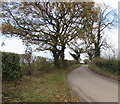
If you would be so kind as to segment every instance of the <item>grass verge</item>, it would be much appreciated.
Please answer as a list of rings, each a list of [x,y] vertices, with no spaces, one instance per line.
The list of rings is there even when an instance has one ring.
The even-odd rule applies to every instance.
[[[89,64],[89,69],[96,73],[97,73],[103,76],[108,77],[113,79],[118,80],[120,81],[120,75],[116,74],[118,73],[113,73],[103,68],[99,68],[99,67],[92,63]]]
[[[67,83],[67,76],[69,72],[76,68],[80,66],[80,64],[75,64],[66,69],[56,70],[55,71],[51,73],[47,73],[45,74],[41,77],[27,76],[22,76],[24,77],[20,80],[15,81],[11,82],[3,83],[3,87],[2,91],[3,97],[2,95],[3,101],[4,102],[78,102],[77,100],[71,91]]]

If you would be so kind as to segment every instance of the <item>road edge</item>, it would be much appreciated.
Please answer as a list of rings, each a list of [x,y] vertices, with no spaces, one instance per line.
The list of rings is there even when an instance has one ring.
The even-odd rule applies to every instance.
[[[69,72],[66,78],[67,78],[67,83],[70,89],[78,101],[80,102],[80,97],[77,92],[73,90],[72,85],[71,87],[70,82],[68,78],[69,74],[73,71],[79,68],[78,66],[77,68],[76,68]],[[80,68],[82,66],[81,64]],[[82,98],[81,97],[81,99],[82,99]]]

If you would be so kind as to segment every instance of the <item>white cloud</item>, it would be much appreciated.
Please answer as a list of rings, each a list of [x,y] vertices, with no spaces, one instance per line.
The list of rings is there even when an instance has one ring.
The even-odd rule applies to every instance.
[[[110,7],[118,9],[116,8],[118,8],[118,4],[119,0],[94,0],[95,2],[100,3],[105,3],[105,4],[110,6]]]
[[[73,60],[72,56],[68,53],[72,51],[71,50],[67,48],[65,51],[65,59],[72,60]]]
[[[47,51],[41,51],[37,52],[33,52],[33,55],[40,56],[48,58],[53,59],[51,52]]]
[[[119,29],[115,28],[113,29],[110,31],[111,30],[106,30],[105,33],[107,36],[106,36],[108,44],[112,46],[112,48],[117,49],[118,49],[118,30]]]
[[[17,38],[8,38],[4,39],[6,38],[2,36],[1,38],[0,36],[0,50],[2,51],[11,52],[20,53],[18,54],[24,53],[24,46],[22,42],[23,41]],[[1,46],[2,41],[3,42],[6,44],[3,46]]]

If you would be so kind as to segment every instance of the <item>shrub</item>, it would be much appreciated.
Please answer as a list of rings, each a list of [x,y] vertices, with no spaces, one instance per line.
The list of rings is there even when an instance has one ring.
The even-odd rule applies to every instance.
[[[21,77],[21,69],[19,61],[20,61],[20,56],[17,54],[13,53],[9,53],[3,52],[2,55],[2,74],[3,80],[13,80]]]
[[[69,66],[74,64],[78,64],[79,63],[75,60],[67,60],[68,67]]]
[[[36,77],[40,76],[41,73],[46,72],[50,72],[54,67],[53,62],[49,60],[46,58],[38,56],[36,60],[34,61],[28,66],[24,64],[22,64],[23,68],[23,72],[22,70],[23,74],[27,75],[38,76]]]
[[[64,63],[60,58],[59,61],[60,68],[66,68],[74,64],[78,64],[76,60],[64,60]]]
[[[38,58],[36,61],[37,62],[35,62],[31,65],[36,69],[40,71],[50,71],[53,67],[53,63],[47,60],[47,58],[39,57]]]

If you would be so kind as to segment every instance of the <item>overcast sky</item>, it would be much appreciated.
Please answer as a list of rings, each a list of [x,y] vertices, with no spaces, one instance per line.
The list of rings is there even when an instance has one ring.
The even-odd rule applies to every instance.
[[[0,51],[11,52],[20,53],[18,54],[23,54],[25,49],[23,44],[21,40],[17,38],[5,39],[7,38],[1,37],[0,38]],[[109,31],[105,31],[105,34],[109,34],[109,43],[112,44],[113,47],[118,48],[118,29],[116,28],[111,31],[107,30]],[[110,6],[110,7],[115,9],[118,10],[118,4],[119,0],[113,0],[115,1],[109,0],[95,0],[95,2],[100,3],[104,3]],[[52,54],[48,52],[41,52],[37,53],[35,52],[34,54],[42,56],[49,58],[52,58]],[[69,60],[73,58],[69,55],[70,50],[68,49],[66,49],[65,52],[65,59],[69,59]],[[5,44],[4,46],[1,46],[1,45],[4,40]]]

